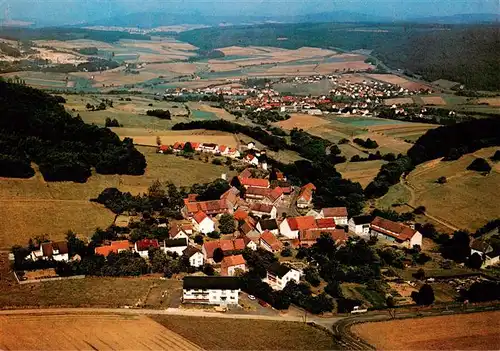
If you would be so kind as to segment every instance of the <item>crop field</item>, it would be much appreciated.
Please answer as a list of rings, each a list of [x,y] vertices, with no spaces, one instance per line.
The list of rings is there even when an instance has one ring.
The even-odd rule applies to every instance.
[[[440,96],[421,96],[420,98],[422,99],[425,105],[445,105],[447,104],[445,100]]]
[[[172,331],[182,336],[207,350],[256,350],[260,349],[271,350],[314,350],[337,349],[332,336],[322,330],[297,322],[280,322],[276,321],[228,319],[178,316],[162,316],[158,315],[151,317],[156,321]]]
[[[186,105],[190,108],[193,118],[196,119],[222,119],[230,121],[235,121],[236,117],[228,112],[224,109],[215,107],[204,103],[190,102]],[[198,111],[198,115],[196,114]]]
[[[445,161],[433,160],[420,165],[406,177],[414,193],[415,204],[425,206],[429,213],[442,218],[459,228],[468,229],[474,231],[490,220],[500,216],[500,203],[494,195],[496,189],[500,189],[500,164],[492,164],[493,168],[489,175],[484,176],[474,171],[466,170],[467,166],[477,157],[489,158],[498,148],[493,147],[483,149],[471,154],[464,155],[458,161]],[[447,184],[437,184],[436,180],[442,176],[447,177]]]
[[[333,84],[329,80],[325,79],[312,83],[278,83],[273,85],[273,89],[281,93],[289,93],[301,95],[308,95],[310,94],[318,96],[319,95],[327,95],[332,88],[333,88]]]
[[[73,349],[92,349],[96,350],[105,349],[123,349],[146,350],[156,349],[173,350],[201,350],[198,346],[177,334],[169,330],[145,316],[139,316],[107,314],[47,314],[43,315],[20,315],[0,316],[0,348],[5,350],[16,349],[28,350]]]
[[[412,98],[408,97],[402,97],[400,98],[394,98],[386,99],[385,98],[384,103],[386,106],[399,105],[414,104],[414,100]]]
[[[500,312],[488,312],[432,317],[365,323],[355,325],[351,328],[356,334],[378,349],[391,350],[450,350],[454,349],[467,350],[491,350],[500,348],[500,341],[498,334]]]
[[[64,88],[69,87],[75,83],[70,76],[66,74],[50,72],[44,73],[45,72],[23,71],[21,72],[15,72],[3,74],[0,75],[2,77],[5,79],[18,77],[21,79],[25,80],[27,85],[32,86],[36,88],[47,89]]]
[[[371,150],[371,152],[375,152],[377,150],[383,154],[388,153],[400,154],[399,153],[405,154],[412,145],[412,144],[406,142],[400,139],[385,135],[380,133],[374,132],[369,132],[369,133],[358,135],[359,138],[365,139],[369,138],[376,141],[379,146],[377,149]]]
[[[18,308],[71,307],[100,307],[117,308],[125,306],[133,306],[147,302],[149,308],[162,308],[169,307],[177,299],[180,294],[182,282],[177,280],[163,280],[145,277],[137,278],[118,278],[88,277],[87,278],[52,281],[21,285],[16,283],[10,284],[0,283],[0,309]],[[149,290],[155,287],[167,292],[164,298],[153,301],[148,299]]]
[[[482,98],[478,100],[478,103],[485,103],[489,105],[490,106],[496,107],[500,107],[500,97],[496,97],[492,98]]]
[[[380,160],[373,160],[375,161],[355,162],[350,162],[336,165],[337,171],[341,173],[343,178],[348,179],[354,182],[359,182],[364,189],[375,177],[379,171],[381,166],[387,162]]]
[[[306,131],[315,127],[322,126],[330,123],[329,121],[323,118],[306,114],[296,113],[292,113],[290,119],[283,121],[273,123],[281,128],[288,130],[295,128],[306,130]]]
[[[409,82],[410,81],[406,79],[396,75],[390,74],[367,74],[366,76],[372,79],[386,83],[392,84],[395,85],[399,85],[404,84]]]
[[[373,126],[368,129],[372,132],[379,133],[391,137],[403,140],[409,140],[414,141],[424,134],[430,129],[437,128],[437,125],[418,123],[402,123],[398,124],[384,126],[383,125],[377,126]]]

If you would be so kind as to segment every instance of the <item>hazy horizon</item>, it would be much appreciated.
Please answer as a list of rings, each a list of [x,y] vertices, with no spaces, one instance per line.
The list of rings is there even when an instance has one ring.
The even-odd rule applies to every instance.
[[[434,16],[445,16],[461,14],[467,14],[500,13],[499,3],[495,0],[346,0],[311,0],[307,1],[287,0],[247,0],[243,1],[227,0],[171,0],[167,1],[159,0],[0,0],[0,18],[4,18],[7,13],[10,20],[34,20],[41,23],[68,24],[91,21],[140,12],[152,12],[176,14],[189,13],[200,13],[209,15],[232,16],[242,15],[259,16],[291,16],[338,11],[347,11],[383,17],[395,20]]]

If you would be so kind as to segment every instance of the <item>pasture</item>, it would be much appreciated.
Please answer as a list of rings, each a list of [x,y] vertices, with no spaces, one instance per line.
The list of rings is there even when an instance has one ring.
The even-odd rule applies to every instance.
[[[173,350],[201,350],[198,346],[177,334],[169,330],[145,316],[133,315],[103,314],[50,314],[40,315],[10,315],[0,316],[0,348],[5,350],[16,349],[28,350],[79,349],[92,349],[96,350],[105,349],[123,349],[146,350],[156,349]]]
[[[414,205],[419,206],[425,206],[428,212],[433,215],[442,218],[456,227],[474,231],[489,221],[500,216],[500,203],[495,195],[495,189],[500,189],[500,164],[492,164],[493,168],[489,175],[482,175],[478,172],[466,170],[467,166],[477,157],[489,158],[498,148],[492,147],[480,150],[472,154],[468,154],[455,161],[447,161],[433,160],[420,165],[408,175],[407,181],[414,195]],[[437,178],[444,176],[448,179],[446,184],[437,184]]]
[[[355,162],[348,162],[336,165],[337,171],[341,173],[343,178],[348,179],[354,182],[359,182],[364,189],[375,177],[378,173],[381,166],[388,162],[381,160],[373,160],[375,161]]]
[[[351,328],[354,333],[378,349],[391,350],[435,350],[439,349],[482,350],[500,349],[500,341],[498,334],[500,312],[494,312],[486,312],[433,317],[429,317],[357,324]]]
[[[139,151],[145,155],[148,166],[144,175],[140,176],[120,175],[106,175],[94,174],[83,184],[68,182],[45,182],[38,172],[33,178],[25,179],[1,178],[0,183],[0,205],[5,215],[0,218],[0,249],[7,249],[16,244],[26,245],[29,239],[37,235],[47,234],[52,240],[63,240],[68,230],[72,230],[82,237],[91,236],[97,227],[105,228],[113,223],[115,215],[110,211],[99,204],[93,203],[88,200],[97,197],[106,187],[113,187],[136,194],[144,193],[155,180],[159,180],[163,182],[171,181],[178,186],[190,186],[195,183],[210,182],[220,177],[222,173],[228,174],[228,178],[235,174],[225,165],[217,166],[203,160],[191,160],[171,155],[156,154],[156,148],[146,147],[138,147]]]
[[[306,114],[298,113],[293,113],[288,120],[281,121],[273,123],[275,125],[286,130],[290,130],[294,128],[302,129],[306,131],[313,128],[329,124],[329,121],[323,118]]]
[[[336,349],[338,345],[334,344],[333,337],[326,332],[303,323],[274,321],[233,319],[211,318],[179,316],[166,316],[156,315],[151,317],[156,321],[172,331],[195,343],[204,349],[211,350],[284,350],[319,350]]]

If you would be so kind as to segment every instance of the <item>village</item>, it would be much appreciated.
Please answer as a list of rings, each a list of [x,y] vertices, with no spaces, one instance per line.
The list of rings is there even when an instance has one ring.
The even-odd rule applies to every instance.
[[[195,304],[228,307],[238,306],[240,296],[245,290],[247,299],[257,299],[262,306],[270,306],[269,296],[261,292],[262,287],[242,287],[240,280],[250,269],[257,270],[256,262],[247,262],[254,251],[259,259],[272,259],[260,277],[262,284],[279,293],[287,289],[287,285],[308,286],[313,283],[316,297],[323,297],[327,287],[319,283],[317,275],[318,264],[303,259],[304,253],[319,248],[327,242],[338,250],[353,248],[363,242],[376,243],[385,250],[410,253],[415,257],[422,257],[423,237],[412,222],[399,222],[368,214],[352,216],[346,207],[314,208],[314,199],[317,188],[311,183],[298,187],[289,182],[285,174],[276,168],[268,169],[265,150],[259,150],[250,142],[242,151],[212,143],[178,142],[173,145],[160,145],[157,153],[183,153],[187,152],[208,153],[240,161],[245,168],[231,182],[219,198],[212,200],[199,200],[197,194],[189,194],[183,200],[183,206],[180,212],[183,217],[156,224],[158,228],[169,232],[164,239],[149,237],[136,240],[125,234],[113,240],[103,240],[95,246],[93,255],[109,259],[126,251],[151,263],[157,253],[186,264],[186,273],[175,274],[176,279],[183,279],[182,295],[179,302],[184,306]],[[71,255],[68,242],[46,240],[36,245],[31,243],[25,259],[41,269],[33,271],[17,272],[19,281],[23,283],[60,279],[57,269],[45,267],[41,262],[72,262],[82,260],[77,254]],[[486,258],[482,266],[487,267],[499,263],[500,253],[492,250],[491,246],[479,239],[471,244],[471,255],[476,253]],[[389,286],[402,293],[399,298],[393,297],[397,305],[411,303],[408,292],[416,291],[416,282],[404,281],[395,282],[391,277]],[[374,307],[373,303],[359,300],[342,311],[366,311],[366,307]],[[449,280],[457,291],[468,282],[463,280],[457,286],[456,281]],[[130,217],[121,215],[125,220],[125,227],[133,225]],[[315,313],[332,311],[333,304],[327,303],[325,309]],[[416,266],[411,260],[404,260],[405,267]],[[11,260],[16,260],[16,253],[12,253]],[[388,290],[383,297],[392,296]],[[172,273],[164,273],[172,278]],[[224,174],[221,181],[226,182]],[[418,278],[425,281],[425,277]]]

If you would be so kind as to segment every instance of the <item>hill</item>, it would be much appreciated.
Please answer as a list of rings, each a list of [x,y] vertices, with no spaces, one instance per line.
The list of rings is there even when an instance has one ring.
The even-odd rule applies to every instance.
[[[464,26],[456,25],[404,24],[377,24],[363,23],[359,24],[337,23],[302,23],[298,24],[265,24],[254,26],[240,26],[197,29],[180,33],[178,39],[207,50],[231,46],[269,46],[292,49],[308,46],[324,48],[338,48],[349,51],[361,49],[372,50],[372,55],[380,59],[391,68],[408,70],[411,74],[421,74],[424,79],[431,81],[442,79],[460,82],[470,89],[493,90],[500,90],[500,73],[497,68],[500,55],[499,26],[491,25]]]
[[[32,177],[35,173],[31,165],[31,161],[37,164],[46,181],[68,181],[85,182],[91,174],[91,168],[102,174],[124,174],[139,175],[144,173],[146,162],[144,156],[135,149],[131,139],[120,140],[118,136],[108,129],[86,124],[79,117],[74,118],[66,112],[60,102],[64,102],[63,98],[51,96],[41,91],[17,84],[11,84],[0,81],[0,159],[0,176],[26,178]]]

